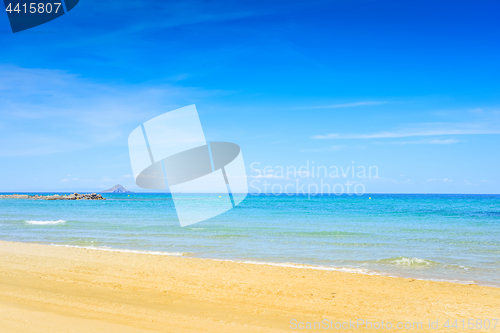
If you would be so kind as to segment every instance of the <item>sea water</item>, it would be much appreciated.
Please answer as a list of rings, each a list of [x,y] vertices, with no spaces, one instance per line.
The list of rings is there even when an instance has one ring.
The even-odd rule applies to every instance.
[[[237,207],[212,219],[186,227],[180,227],[170,193],[133,193],[129,194],[104,194],[106,201],[58,201],[11,199],[0,199],[0,240],[93,248],[105,250],[145,252],[158,255],[187,256],[273,265],[292,266],[302,269],[320,269],[470,283],[500,287],[500,195],[431,195],[385,194],[304,196],[300,195],[250,195]],[[205,194],[182,194],[182,200],[205,200]]]

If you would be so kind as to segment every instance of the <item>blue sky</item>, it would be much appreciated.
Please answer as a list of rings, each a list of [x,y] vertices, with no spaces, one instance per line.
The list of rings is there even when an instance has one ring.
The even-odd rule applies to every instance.
[[[6,13],[0,16],[0,191],[47,190],[98,190],[120,184],[135,191],[127,147],[127,134],[146,120],[179,107],[196,104],[207,140],[235,142],[241,146],[250,179],[285,184],[291,177],[277,174],[278,166],[303,166],[307,164],[330,166],[378,166],[378,178],[352,180],[364,184],[367,192],[412,193],[499,193],[500,93],[500,37],[499,4],[494,1],[421,1],[417,2],[385,1],[210,1],[106,1],[83,0],[71,12],[49,23],[12,35]],[[249,167],[259,168],[273,166],[263,175]]]

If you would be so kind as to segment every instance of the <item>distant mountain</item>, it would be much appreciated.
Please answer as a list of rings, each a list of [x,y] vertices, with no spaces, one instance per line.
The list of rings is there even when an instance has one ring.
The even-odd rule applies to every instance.
[[[129,191],[122,186],[122,185],[119,184],[107,190],[102,191],[99,193],[134,193],[130,191]]]

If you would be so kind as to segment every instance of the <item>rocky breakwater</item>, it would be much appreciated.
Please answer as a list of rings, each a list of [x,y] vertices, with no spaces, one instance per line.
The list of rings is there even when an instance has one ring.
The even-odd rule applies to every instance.
[[[14,194],[10,195],[0,195],[0,198],[4,198],[21,199],[28,199],[31,197],[28,195],[21,195],[17,194]]]
[[[0,199],[21,199],[44,200],[107,200],[100,194],[93,193],[89,194],[84,194],[74,193],[69,195],[60,195],[56,194],[52,195],[30,195],[22,194],[0,195]]]

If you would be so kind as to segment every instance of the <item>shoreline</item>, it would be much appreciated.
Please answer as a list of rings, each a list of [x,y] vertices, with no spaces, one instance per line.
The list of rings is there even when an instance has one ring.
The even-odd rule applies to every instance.
[[[52,246],[104,251],[123,253],[133,253],[160,256],[167,256],[189,258],[193,258],[203,260],[208,260],[246,264],[253,265],[265,265],[275,267],[284,267],[300,269],[308,269],[322,271],[331,271],[372,276],[372,275],[395,278],[404,278],[422,281],[445,282],[468,285],[475,285],[496,288],[500,288],[500,285],[492,284],[488,284],[488,282],[454,279],[438,279],[410,276],[399,276],[387,271],[356,267],[344,266],[336,266],[318,265],[302,263],[286,262],[279,262],[265,261],[257,259],[253,260],[245,259],[233,259],[211,258],[199,257],[195,254],[190,252],[174,252],[154,251],[127,249],[123,249],[108,247],[82,246],[77,245],[38,243],[21,242],[19,243],[47,245]]]
[[[396,323],[400,321],[423,322],[425,326],[420,331],[436,331],[427,327],[427,320],[466,319],[493,319],[499,316],[500,288],[373,275],[242,263],[199,258],[105,251],[70,247],[0,241],[0,327],[6,328],[5,332],[52,332],[57,321],[57,332],[109,331],[132,332],[172,331],[179,332],[278,332],[291,331],[290,321],[294,319],[303,322],[327,319],[342,321],[361,319],[382,320]],[[48,321],[39,318],[54,318]]]

